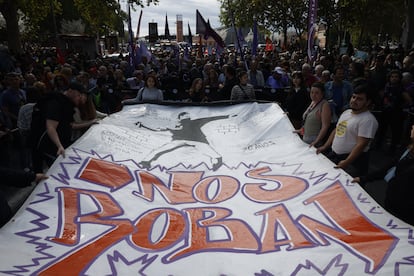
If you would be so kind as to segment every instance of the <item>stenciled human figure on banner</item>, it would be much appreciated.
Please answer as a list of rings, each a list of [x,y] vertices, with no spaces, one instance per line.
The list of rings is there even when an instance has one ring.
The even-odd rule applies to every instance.
[[[228,115],[209,117],[195,119],[191,119],[189,112],[182,112],[178,114],[178,124],[173,128],[159,128],[155,129],[147,126],[140,122],[135,123],[138,126],[153,131],[169,131],[172,135],[172,141],[165,144],[149,153],[139,164],[144,168],[151,168],[151,163],[159,158],[163,155],[183,147],[194,147],[199,152],[209,157],[212,169],[215,171],[222,165],[222,156],[215,150],[211,147],[206,137],[201,128],[208,123],[213,121],[227,119],[238,115]]]

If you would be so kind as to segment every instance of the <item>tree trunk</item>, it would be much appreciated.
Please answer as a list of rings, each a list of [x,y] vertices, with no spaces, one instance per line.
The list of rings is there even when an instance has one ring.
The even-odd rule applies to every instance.
[[[284,19],[283,24],[283,48],[282,45],[280,45],[281,49],[285,50],[287,49],[288,37],[288,24]]]
[[[357,47],[360,48],[361,48],[362,44],[363,36],[364,38],[365,31],[368,21],[369,15],[369,11],[368,7],[370,6],[370,2],[368,1],[366,4],[366,5],[363,10],[363,14],[364,13],[362,17],[362,24],[360,27],[360,31],[358,39]]]
[[[17,5],[15,0],[6,0],[0,7],[0,11],[4,18],[6,23],[6,31],[9,51],[12,53],[21,53],[22,49],[18,21]]]
[[[407,14],[405,30],[406,32],[406,40],[404,44],[404,46],[407,48],[405,49],[410,49],[414,48],[414,0],[407,0]]]

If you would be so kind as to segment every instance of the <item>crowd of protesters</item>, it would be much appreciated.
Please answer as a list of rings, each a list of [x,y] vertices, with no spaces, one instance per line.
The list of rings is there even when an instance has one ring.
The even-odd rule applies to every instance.
[[[226,51],[220,55],[200,55],[197,47],[187,54],[176,50],[160,50],[149,56],[141,56],[138,64],[131,66],[128,55],[109,58],[97,57],[93,59],[79,53],[67,53],[64,63],[57,57],[54,49],[30,50],[19,56],[11,56],[7,69],[3,65],[0,78],[1,104],[0,122],[2,133],[2,145],[18,136],[23,136],[12,143],[28,143],[27,128],[27,118],[18,119],[20,108],[25,105],[21,113],[30,113],[35,102],[49,93],[64,93],[71,83],[75,81],[82,84],[87,92],[89,111],[83,111],[87,107],[82,107],[78,120],[90,121],[99,116],[119,111],[124,103],[142,101],[182,101],[200,103],[222,100],[267,100],[279,102],[286,112],[294,127],[299,130],[305,125],[306,117],[317,103],[311,96],[312,85],[316,83],[331,108],[330,120],[332,124],[336,123],[342,112],[347,109],[354,89],[358,84],[367,83],[375,98],[372,108],[379,123],[379,128],[375,143],[376,148],[382,147],[387,141],[387,134],[391,133],[391,149],[401,146],[407,139],[411,123],[410,111],[414,105],[413,70],[414,51],[404,51],[401,46],[395,49],[374,47],[368,51],[364,59],[360,59],[347,53],[340,54],[335,51],[320,51],[315,60],[309,63],[303,51],[269,52],[260,51],[255,57],[246,51],[242,57],[237,51]],[[326,115],[324,121],[324,133],[326,128]],[[312,136],[318,137],[314,129]],[[10,147],[1,146],[3,151]],[[324,140],[319,136],[318,142]]]
[[[261,50],[254,57],[248,50],[242,54],[234,50],[225,51],[219,55],[202,53],[195,47],[189,51],[177,48],[172,50],[158,50],[130,61],[128,55],[106,58],[98,56],[91,58],[81,53],[67,52],[64,61],[56,56],[56,50],[40,48],[36,50],[32,48],[17,56],[7,55],[8,59],[3,59],[0,69],[0,166],[9,167],[42,170],[42,166],[33,163],[33,146],[36,142],[32,130],[32,116],[37,114],[42,99],[65,94],[64,100],[54,98],[57,104],[68,98],[73,102],[64,108],[73,108],[74,118],[65,118],[65,123],[72,134],[65,133],[65,142],[51,138],[53,150],[43,149],[51,158],[49,162],[64,152],[64,148],[77,139],[89,126],[108,114],[120,111],[124,104],[139,102],[155,102],[178,101],[200,104],[216,101],[239,101],[262,100],[278,102],[285,111],[296,131],[311,146],[320,147],[329,142],[329,136],[343,114],[350,106],[350,102],[356,89],[362,85],[369,91],[369,108],[378,122],[378,130],[370,143],[373,147],[380,148],[389,147],[390,151],[407,146],[413,118],[410,113],[414,110],[414,50],[374,46],[367,50],[361,59],[353,50],[341,53],[337,50],[320,50],[315,60],[309,61],[304,51],[296,50],[281,52],[276,50],[268,52]],[[43,118],[59,122],[59,117],[43,114]],[[50,126],[44,126],[48,132]]]

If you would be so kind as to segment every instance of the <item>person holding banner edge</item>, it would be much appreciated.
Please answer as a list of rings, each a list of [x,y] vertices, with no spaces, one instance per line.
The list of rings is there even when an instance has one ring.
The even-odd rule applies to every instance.
[[[395,158],[386,164],[381,168],[367,174],[356,177],[351,181],[354,183],[358,183],[365,189],[366,184],[375,180],[384,179],[387,183],[387,187],[385,195],[385,209],[397,217],[414,226],[414,202],[411,197],[414,193],[414,186],[411,182],[414,177],[414,125],[412,125],[410,135],[411,143],[399,157]]]
[[[87,93],[84,87],[80,83],[72,82],[67,90],[62,94],[51,94],[38,102],[34,107],[32,117],[31,128],[32,152],[33,168],[35,172],[39,173],[43,172],[44,161],[50,166],[60,154],[65,158],[65,148],[71,144],[72,131],[74,119],[73,116],[76,107],[81,105],[82,98],[81,94]]]
[[[330,151],[326,155],[330,160],[336,164],[334,167],[343,169],[352,175],[362,175],[367,174],[369,162],[369,151],[371,142],[375,136],[378,127],[378,123],[375,117],[369,110],[373,102],[373,96],[367,85],[361,85],[356,87],[350,101],[350,109],[344,111],[341,115],[336,126],[323,146],[317,148],[316,153],[326,152],[330,147]]]

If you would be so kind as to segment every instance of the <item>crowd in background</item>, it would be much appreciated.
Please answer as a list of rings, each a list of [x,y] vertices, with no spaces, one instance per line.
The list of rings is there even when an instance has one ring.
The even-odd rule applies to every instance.
[[[406,143],[412,120],[410,113],[414,106],[413,64],[414,51],[405,51],[400,47],[392,50],[388,47],[374,47],[367,51],[363,59],[348,51],[341,54],[337,51],[321,50],[313,62],[308,62],[305,54],[301,51],[273,52],[259,52],[257,56],[253,56],[247,51],[242,55],[235,50],[226,51],[220,55],[198,55],[196,48],[189,52],[173,50],[160,51],[149,56],[141,56],[138,64],[131,66],[128,55],[109,58],[98,57],[92,60],[81,53],[67,53],[64,61],[57,57],[54,49],[29,50],[18,56],[10,56],[10,61],[6,67],[3,63],[0,79],[0,95],[1,152],[7,152],[14,147],[25,149],[28,144],[30,124],[25,116],[30,116],[31,108],[41,98],[50,93],[62,93],[68,89],[70,83],[75,81],[82,84],[88,93],[86,102],[77,110],[76,122],[91,121],[122,109],[122,105],[129,102],[152,101],[185,101],[199,104],[213,101],[268,100],[278,102],[286,112],[293,125],[300,135],[305,135],[305,140],[314,145],[322,143],[341,113],[347,109],[354,87],[366,82],[375,95],[375,99],[372,109],[379,122],[379,128],[374,146],[381,147],[387,142],[387,135],[391,133],[391,150]],[[322,100],[326,101],[323,105],[324,115],[317,130],[323,127],[323,133],[305,128],[305,119],[313,116],[310,108]],[[19,166],[30,167],[28,154],[19,150]],[[10,165],[14,155],[2,154],[2,165]],[[74,130],[73,141],[81,135],[82,130]],[[312,96],[312,87],[316,83],[313,90],[321,92],[321,96]]]
[[[332,131],[341,126],[346,115],[350,119],[353,115],[366,111],[376,117],[369,119],[371,129],[363,146],[364,151],[371,147],[387,149],[391,154],[398,148],[405,149],[410,142],[411,127],[414,122],[414,50],[405,51],[402,47],[395,48],[375,46],[360,55],[351,48],[341,53],[337,50],[321,50],[313,61],[309,61],[302,51],[294,50],[283,52],[273,51],[269,52],[261,51],[254,57],[249,52],[225,51],[220,55],[199,54],[196,48],[158,51],[132,60],[126,55],[108,58],[97,57],[92,59],[81,53],[67,52],[64,60],[56,55],[56,49],[30,49],[15,57],[3,51],[0,66],[0,167],[30,170],[40,173],[60,154],[64,155],[64,148],[78,139],[90,126],[109,114],[120,111],[125,104],[144,102],[183,102],[202,105],[217,101],[247,101],[258,100],[278,102],[290,120],[296,133],[311,147],[316,147],[318,152],[331,146],[338,148],[338,132]],[[50,141],[43,146],[43,159],[37,160],[40,144],[45,133],[50,136]],[[347,152],[336,164],[340,167],[347,161],[354,160],[353,152]],[[362,182],[369,178],[356,174],[355,182]],[[65,109],[64,118],[56,116]],[[42,118],[40,127],[34,123]],[[404,206],[403,210],[411,209]]]

